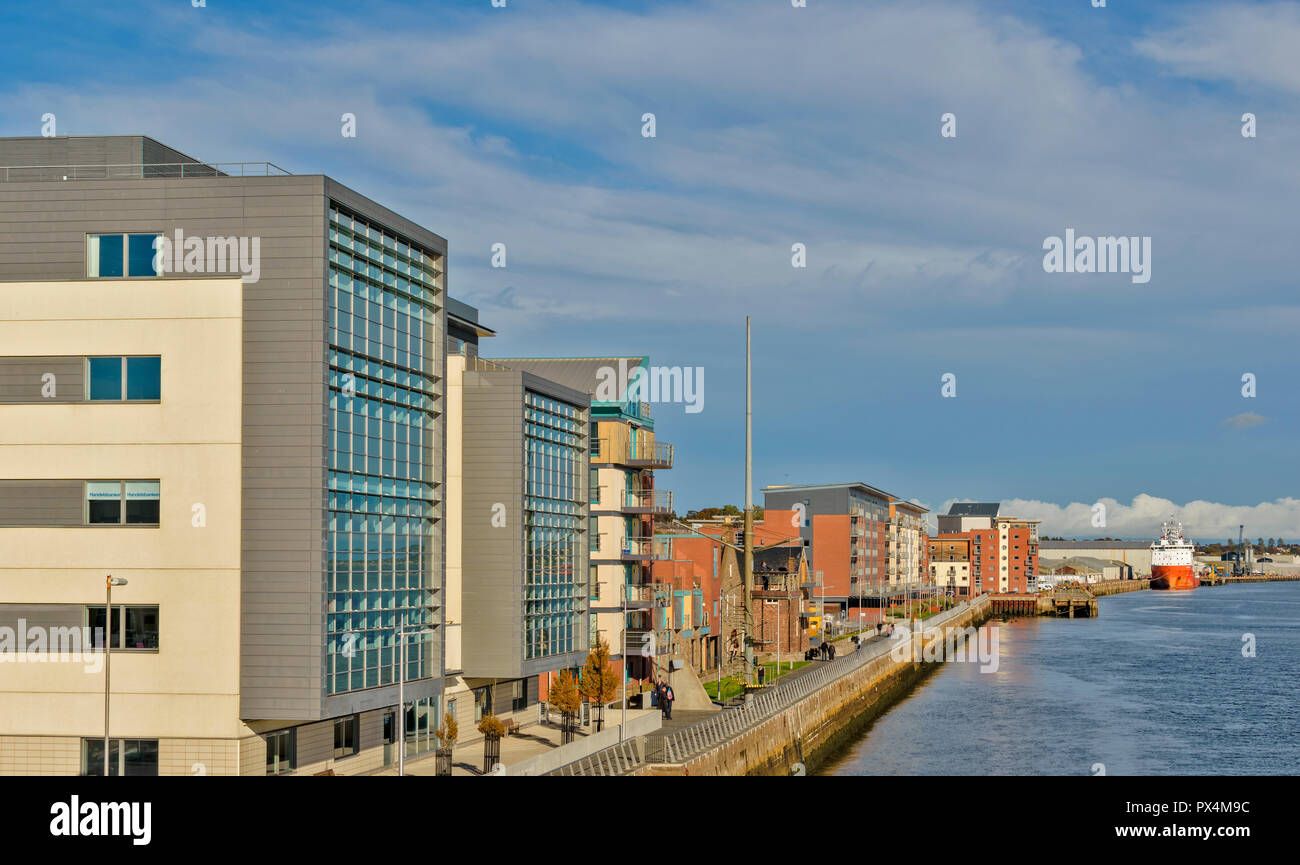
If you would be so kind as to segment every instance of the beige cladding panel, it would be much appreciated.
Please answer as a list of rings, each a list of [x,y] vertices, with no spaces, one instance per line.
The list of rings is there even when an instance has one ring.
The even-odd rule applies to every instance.
[[[114,592],[113,603],[159,606],[159,650],[113,653],[113,734],[129,738],[235,739],[248,733],[238,716],[241,504],[241,283],[238,279],[85,281],[0,284],[0,342],[7,356],[154,354],[162,356],[162,399],[158,404],[0,405],[0,479],[159,479],[160,526],[0,527],[0,600],[8,604],[103,605],[106,574],[128,580]],[[72,658],[38,655],[0,664],[0,735],[102,736],[103,655]]]

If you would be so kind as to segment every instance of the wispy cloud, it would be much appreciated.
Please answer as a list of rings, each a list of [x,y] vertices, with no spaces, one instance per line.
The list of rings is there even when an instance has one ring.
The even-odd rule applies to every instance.
[[[1226,419],[1221,422],[1220,426],[1241,429],[1249,428],[1261,425],[1267,422],[1268,418],[1253,412],[1244,412]]]
[[[1259,84],[1300,95],[1300,66],[1297,62],[1297,47],[1300,43],[1300,6],[1293,2],[1269,3],[1201,3],[1187,7],[1179,24],[1136,41],[1137,50],[1182,75],[1208,80],[1225,80],[1244,85]]]

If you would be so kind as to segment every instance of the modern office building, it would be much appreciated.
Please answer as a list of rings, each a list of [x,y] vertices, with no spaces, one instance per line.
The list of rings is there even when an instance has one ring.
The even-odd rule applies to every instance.
[[[589,648],[587,515],[590,399],[586,393],[478,355],[478,339],[495,334],[480,323],[477,309],[449,298],[447,374],[447,466],[446,707],[457,719],[461,739],[478,738],[477,725],[485,713],[522,720],[544,695],[553,674],[581,667]]]
[[[647,357],[608,357],[604,358],[498,358],[492,362],[541,377],[590,396],[589,555],[589,634],[606,640],[618,674],[645,681],[656,674],[656,660],[680,652],[668,623],[663,587],[654,583],[652,562],[673,557],[671,537],[655,541],[655,517],[673,512],[672,493],[656,484],[656,470],[672,468],[674,451],[672,445],[656,440],[651,407],[637,383],[649,379]]]
[[[105,577],[127,580],[113,591],[111,769],[129,774],[357,774],[393,760],[401,729],[412,753],[431,748],[443,687],[445,239],[323,175],[291,175],[271,164],[206,164],[140,135],[0,140],[0,620],[37,627],[103,623]],[[48,663],[0,664],[0,773],[100,773],[104,732],[104,677],[46,653]],[[406,668],[399,670],[398,633],[407,633]],[[405,680],[405,707],[398,707],[398,676]]]

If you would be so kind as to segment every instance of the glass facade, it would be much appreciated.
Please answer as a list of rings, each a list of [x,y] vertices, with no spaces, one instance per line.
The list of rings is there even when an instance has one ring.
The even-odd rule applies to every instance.
[[[524,637],[525,659],[543,658],[586,648],[582,644],[580,603],[588,594],[588,575],[582,568],[582,533],[585,517],[583,494],[588,478],[584,470],[582,455],[586,421],[584,409],[528,390],[525,394],[525,488]]]
[[[436,548],[435,419],[439,410],[438,379],[440,340],[437,313],[441,305],[442,257],[331,204],[329,232],[329,296],[328,517],[326,551],[328,693],[335,694],[396,683],[397,628],[420,629],[436,624],[439,552]],[[407,637],[407,680],[440,676],[433,659],[434,636]]]

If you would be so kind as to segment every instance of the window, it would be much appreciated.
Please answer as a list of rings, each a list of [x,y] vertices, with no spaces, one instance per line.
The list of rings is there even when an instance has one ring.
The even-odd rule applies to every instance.
[[[158,776],[158,740],[136,739],[111,739],[110,743],[109,760],[109,774],[113,776]],[[102,776],[104,772],[104,738],[88,738],[82,740],[82,755],[81,776]]]
[[[483,687],[474,690],[474,720],[476,724],[481,721],[485,713],[489,714],[492,713],[491,701],[491,689],[488,687]]]
[[[110,234],[92,234],[87,236],[86,260],[88,277],[99,278],[147,277],[160,275],[154,268],[155,242],[161,235],[155,233],[137,234],[114,233]]]
[[[515,680],[512,684],[512,711],[517,712],[526,708],[527,704],[527,698],[524,680]]]
[[[296,743],[295,728],[285,729],[266,734],[267,751],[266,756],[266,775],[272,775],[287,774],[295,768],[296,758]]]
[[[160,400],[160,357],[154,356],[137,357],[92,357],[87,359],[87,398],[92,401],[121,401],[125,400],[152,401]]]
[[[85,515],[86,523],[94,525],[141,525],[158,526],[160,518],[160,481],[87,481],[85,487],[86,510]]]
[[[354,715],[344,718],[336,719],[334,723],[334,758],[340,758],[354,755],[359,752],[359,715]]]
[[[157,651],[159,647],[159,606],[128,606],[113,604],[112,638],[114,650],[148,650]],[[85,611],[86,626],[90,632],[93,646],[102,650],[104,637],[107,631],[104,606],[86,606]],[[125,615],[125,628],[123,624],[123,615]]]

